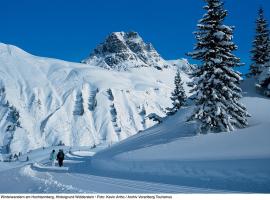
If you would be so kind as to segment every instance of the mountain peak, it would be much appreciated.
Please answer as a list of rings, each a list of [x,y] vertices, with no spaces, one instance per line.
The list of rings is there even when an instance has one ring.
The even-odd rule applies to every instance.
[[[106,38],[104,42],[97,46],[90,55],[90,56],[81,62],[87,64],[96,65],[107,69],[120,70],[126,70],[130,68],[145,67],[154,67],[158,69],[166,68],[167,64],[154,48],[152,44],[144,42],[137,32],[113,32]]]

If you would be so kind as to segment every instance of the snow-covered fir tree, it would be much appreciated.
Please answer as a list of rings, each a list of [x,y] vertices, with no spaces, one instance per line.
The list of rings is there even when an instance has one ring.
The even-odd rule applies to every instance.
[[[167,108],[167,115],[174,115],[185,103],[187,97],[186,96],[183,86],[182,80],[181,79],[180,72],[178,69],[174,80],[175,88],[172,94],[171,98],[173,107],[171,108]]]
[[[163,118],[158,115],[159,114],[153,113],[151,113],[144,118],[147,119],[147,118],[154,121],[155,122],[157,122],[159,124],[163,122]]]
[[[250,71],[249,74],[256,77],[258,75],[263,71],[265,67],[270,67],[270,39],[268,25],[267,21],[264,16],[264,12],[262,8],[260,8],[259,11],[259,15],[257,20],[256,21],[256,32],[255,39],[253,42],[253,48],[251,51],[251,55],[252,63],[250,67]]]
[[[9,123],[9,124],[6,131],[15,131],[16,129],[16,127],[20,127],[20,123],[19,119],[20,117],[19,113],[15,107],[14,106],[10,106],[9,109],[9,111],[6,119]]]
[[[270,67],[265,67],[261,74],[259,75],[257,87],[258,85],[261,90],[262,90],[263,94],[269,97],[270,97]]]
[[[195,83],[195,87],[191,91],[196,93],[194,97],[196,103],[196,107],[193,114],[191,115],[190,120],[196,120],[200,121],[200,132],[203,133],[211,132],[232,131],[235,127],[240,128],[246,127],[248,125],[247,118],[249,115],[244,105],[239,102],[242,92],[238,85],[241,79],[240,73],[234,71],[232,67],[241,66],[240,59],[233,55],[232,51],[236,50],[237,46],[232,42],[233,34],[233,27],[227,26],[222,23],[228,14],[226,10],[224,10],[224,3],[220,0],[205,0],[207,4],[204,8],[207,11],[197,26],[198,30],[195,34],[197,41],[197,43],[194,48],[194,52],[187,54],[200,61],[201,63],[193,75]]]
[[[259,10],[259,16],[257,20],[256,21],[256,34],[255,39],[253,42],[253,48],[251,52],[252,54],[252,61],[253,61],[250,67],[250,71],[249,75],[254,75],[257,79],[257,84],[256,86],[261,89],[261,90],[266,96],[270,96],[270,32],[269,30],[267,21],[264,16],[264,12],[262,8],[260,9]]]
[[[5,148],[6,153],[10,153],[10,148],[11,142],[14,136],[14,134],[17,128],[21,128],[20,121],[19,122],[20,115],[17,109],[13,106],[9,106],[9,104],[7,101],[8,109],[8,114],[6,120],[8,122],[7,124],[5,136],[3,141],[3,145]]]

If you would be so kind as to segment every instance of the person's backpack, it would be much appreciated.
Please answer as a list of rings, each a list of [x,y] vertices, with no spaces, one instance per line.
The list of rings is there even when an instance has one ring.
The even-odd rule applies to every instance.
[[[61,150],[58,154],[58,159],[64,159],[64,154]]]

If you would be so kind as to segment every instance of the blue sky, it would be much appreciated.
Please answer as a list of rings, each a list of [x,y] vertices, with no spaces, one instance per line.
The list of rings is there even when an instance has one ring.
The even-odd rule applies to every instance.
[[[201,18],[204,12],[202,8],[204,4],[203,0],[91,0],[0,0],[0,6],[1,10],[0,15],[0,41],[6,43],[15,45],[33,54],[37,55],[57,58],[72,61],[79,61],[86,57],[97,44],[103,41],[106,36],[111,32],[116,31],[137,31],[143,37],[146,42],[151,42],[161,55],[166,59],[174,59],[184,57],[186,52],[191,51],[195,42],[192,32],[196,30],[197,21]],[[239,47],[239,49],[236,53],[245,63],[249,64],[249,53],[254,35],[255,19],[257,16],[257,11],[260,5],[264,6],[266,18],[270,21],[270,0],[225,0],[225,7],[230,12],[225,24],[236,26],[234,40]]]

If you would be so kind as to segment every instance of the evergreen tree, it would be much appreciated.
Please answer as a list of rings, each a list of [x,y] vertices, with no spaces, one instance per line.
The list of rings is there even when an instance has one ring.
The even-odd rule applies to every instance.
[[[265,68],[259,76],[258,80],[258,84],[257,86],[262,89],[263,94],[269,97],[270,97],[270,65],[269,67],[265,67]]]
[[[174,82],[175,86],[175,88],[172,94],[171,98],[173,106],[172,108],[167,108],[168,112],[167,111],[167,115],[173,115],[185,104],[186,98],[187,98],[184,90],[183,85],[180,74],[180,72],[178,69],[177,71]]]
[[[10,106],[9,109],[9,111],[6,119],[9,123],[10,124],[7,128],[7,131],[15,131],[16,129],[16,127],[20,127],[20,123],[19,119],[20,117],[19,113],[15,107],[14,106]]]
[[[264,12],[262,8],[260,8],[259,11],[259,16],[257,20],[256,21],[256,34],[255,39],[253,42],[253,48],[251,52],[252,56],[251,55],[252,63],[250,67],[250,73],[248,74],[255,76],[259,75],[264,69],[265,67],[269,67],[270,63],[269,64],[270,58],[270,39],[268,25],[267,21],[264,16]]]
[[[241,90],[238,86],[241,79],[240,74],[234,71],[232,67],[241,66],[240,59],[233,55],[232,51],[236,50],[237,46],[232,42],[233,34],[233,27],[227,26],[223,24],[224,18],[228,15],[226,10],[224,10],[224,3],[220,0],[205,0],[207,4],[204,8],[207,12],[200,21],[201,22],[197,25],[198,30],[195,34],[197,41],[193,52],[187,54],[200,61],[201,63],[193,74],[195,85],[191,92],[195,92],[194,98],[196,103],[196,107],[193,114],[191,115],[190,120],[196,120],[200,121],[200,133],[206,133],[212,131],[216,132],[225,131],[232,131],[235,127],[242,128],[247,126],[247,118],[249,115],[246,110],[245,106],[239,103],[239,99],[241,98]]]
[[[8,123],[7,127],[6,128],[6,132],[7,132],[5,136],[4,142],[4,146],[6,151],[6,153],[10,153],[10,146],[13,139],[14,133],[15,132],[17,128],[21,128],[20,121],[19,122],[20,115],[16,108],[13,106],[9,106],[8,109],[8,114],[6,120]]]

